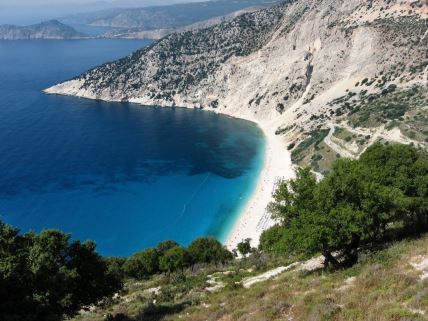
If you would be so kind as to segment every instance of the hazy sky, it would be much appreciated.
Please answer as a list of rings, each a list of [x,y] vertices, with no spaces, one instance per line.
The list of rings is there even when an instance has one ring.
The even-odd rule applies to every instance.
[[[15,6],[44,6],[51,5],[58,6],[81,5],[90,5],[123,6],[130,6],[128,5],[137,6],[135,5],[143,6],[161,4],[167,4],[183,2],[189,2],[202,1],[200,0],[110,0],[100,1],[92,0],[94,1],[82,0],[0,0],[0,6],[8,6],[6,7]]]
[[[37,23],[41,21],[65,16],[77,13],[93,11],[107,9],[117,7],[138,7],[179,3],[204,1],[202,0],[0,0],[0,24],[14,24],[23,25]]]

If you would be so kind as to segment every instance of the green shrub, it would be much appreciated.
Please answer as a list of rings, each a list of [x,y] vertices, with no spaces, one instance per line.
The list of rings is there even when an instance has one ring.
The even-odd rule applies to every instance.
[[[220,242],[215,239],[211,237],[203,237],[195,240],[189,245],[188,250],[191,257],[193,263],[224,263],[234,258],[232,253],[227,250]]]
[[[417,151],[413,146],[403,145],[388,145],[375,144],[367,149],[358,160],[340,159],[335,161],[330,172],[318,183],[309,168],[299,169],[295,179],[281,183],[274,195],[274,201],[267,207],[274,217],[282,223],[263,233],[260,244],[261,249],[275,252],[281,249],[288,251],[307,254],[321,252],[328,263],[336,267],[343,264],[354,264],[358,256],[358,248],[363,244],[376,244],[391,236],[428,230],[428,157],[426,153]],[[332,254],[337,251],[343,253],[343,259],[340,263]]]
[[[309,136],[296,147],[293,151],[291,155],[292,161],[297,163],[301,161],[303,159],[303,155],[304,151],[305,151],[312,146],[312,145],[317,146],[321,143],[328,134],[329,133],[329,129],[318,129],[309,133]]]
[[[64,318],[74,316],[82,307],[98,303],[104,298],[113,294],[121,288],[121,283],[115,276],[109,272],[106,261],[95,252],[95,243],[91,242],[70,241],[70,235],[54,230],[43,231],[39,234],[29,233],[22,235],[15,229],[0,222],[0,311],[1,319],[6,321],[11,320],[60,320]]]

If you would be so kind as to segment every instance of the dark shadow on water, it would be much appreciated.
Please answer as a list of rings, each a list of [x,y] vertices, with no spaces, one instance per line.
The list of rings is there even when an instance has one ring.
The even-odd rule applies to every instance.
[[[227,179],[234,179],[246,174],[252,167],[252,161],[259,151],[262,140],[262,131],[252,123],[204,111],[179,108],[162,108],[136,105],[127,103],[109,103],[62,96],[51,96],[43,94],[33,88],[34,101],[26,96],[17,94],[4,104],[14,106],[21,106],[26,111],[20,119],[19,112],[9,113],[4,121],[5,125],[0,125],[0,154],[6,155],[0,159],[0,198],[4,199],[25,196],[29,194],[41,194],[90,188],[95,193],[114,193],[110,186],[117,184],[138,183],[153,184],[160,178],[174,174],[190,176],[209,173]]]

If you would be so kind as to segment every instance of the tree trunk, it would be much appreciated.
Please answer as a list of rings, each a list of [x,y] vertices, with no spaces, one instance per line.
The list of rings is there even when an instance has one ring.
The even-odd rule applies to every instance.
[[[360,236],[356,234],[353,234],[352,237],[350,244],[345,248],[344,253],[345,258],[344,265],[349,266],[351,266],[358,262],[358,249],[360,241]]]
[[[340,267],[340,263],[338,261],[331,253],[332,252],[327,251],[323,251],[323,253],[322,253],[325,258],[325,261],[327,265],[331,265],[336,269]]]

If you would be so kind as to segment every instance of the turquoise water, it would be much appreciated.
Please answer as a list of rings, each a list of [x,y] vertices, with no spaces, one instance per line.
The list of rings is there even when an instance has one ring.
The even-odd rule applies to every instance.
[[[148,41],[105,40],[60,41],[0,41],[0,211],[1,219],[25,231],[58,228],[72,234],[73,238],[96,240],[99,252],[105,255],[128,255],[166,239],[173,239],[185,245],[198,236],[211,235],[224,240],[243,206],[253,190],[262,166],[265,144],[262,131],[253,123],[204,111],[179,108],[144,107],[125,103],[109,103],[69,97],[44,95],[40,90],[74,76],[93,66],[125,55],[149,43]]]

